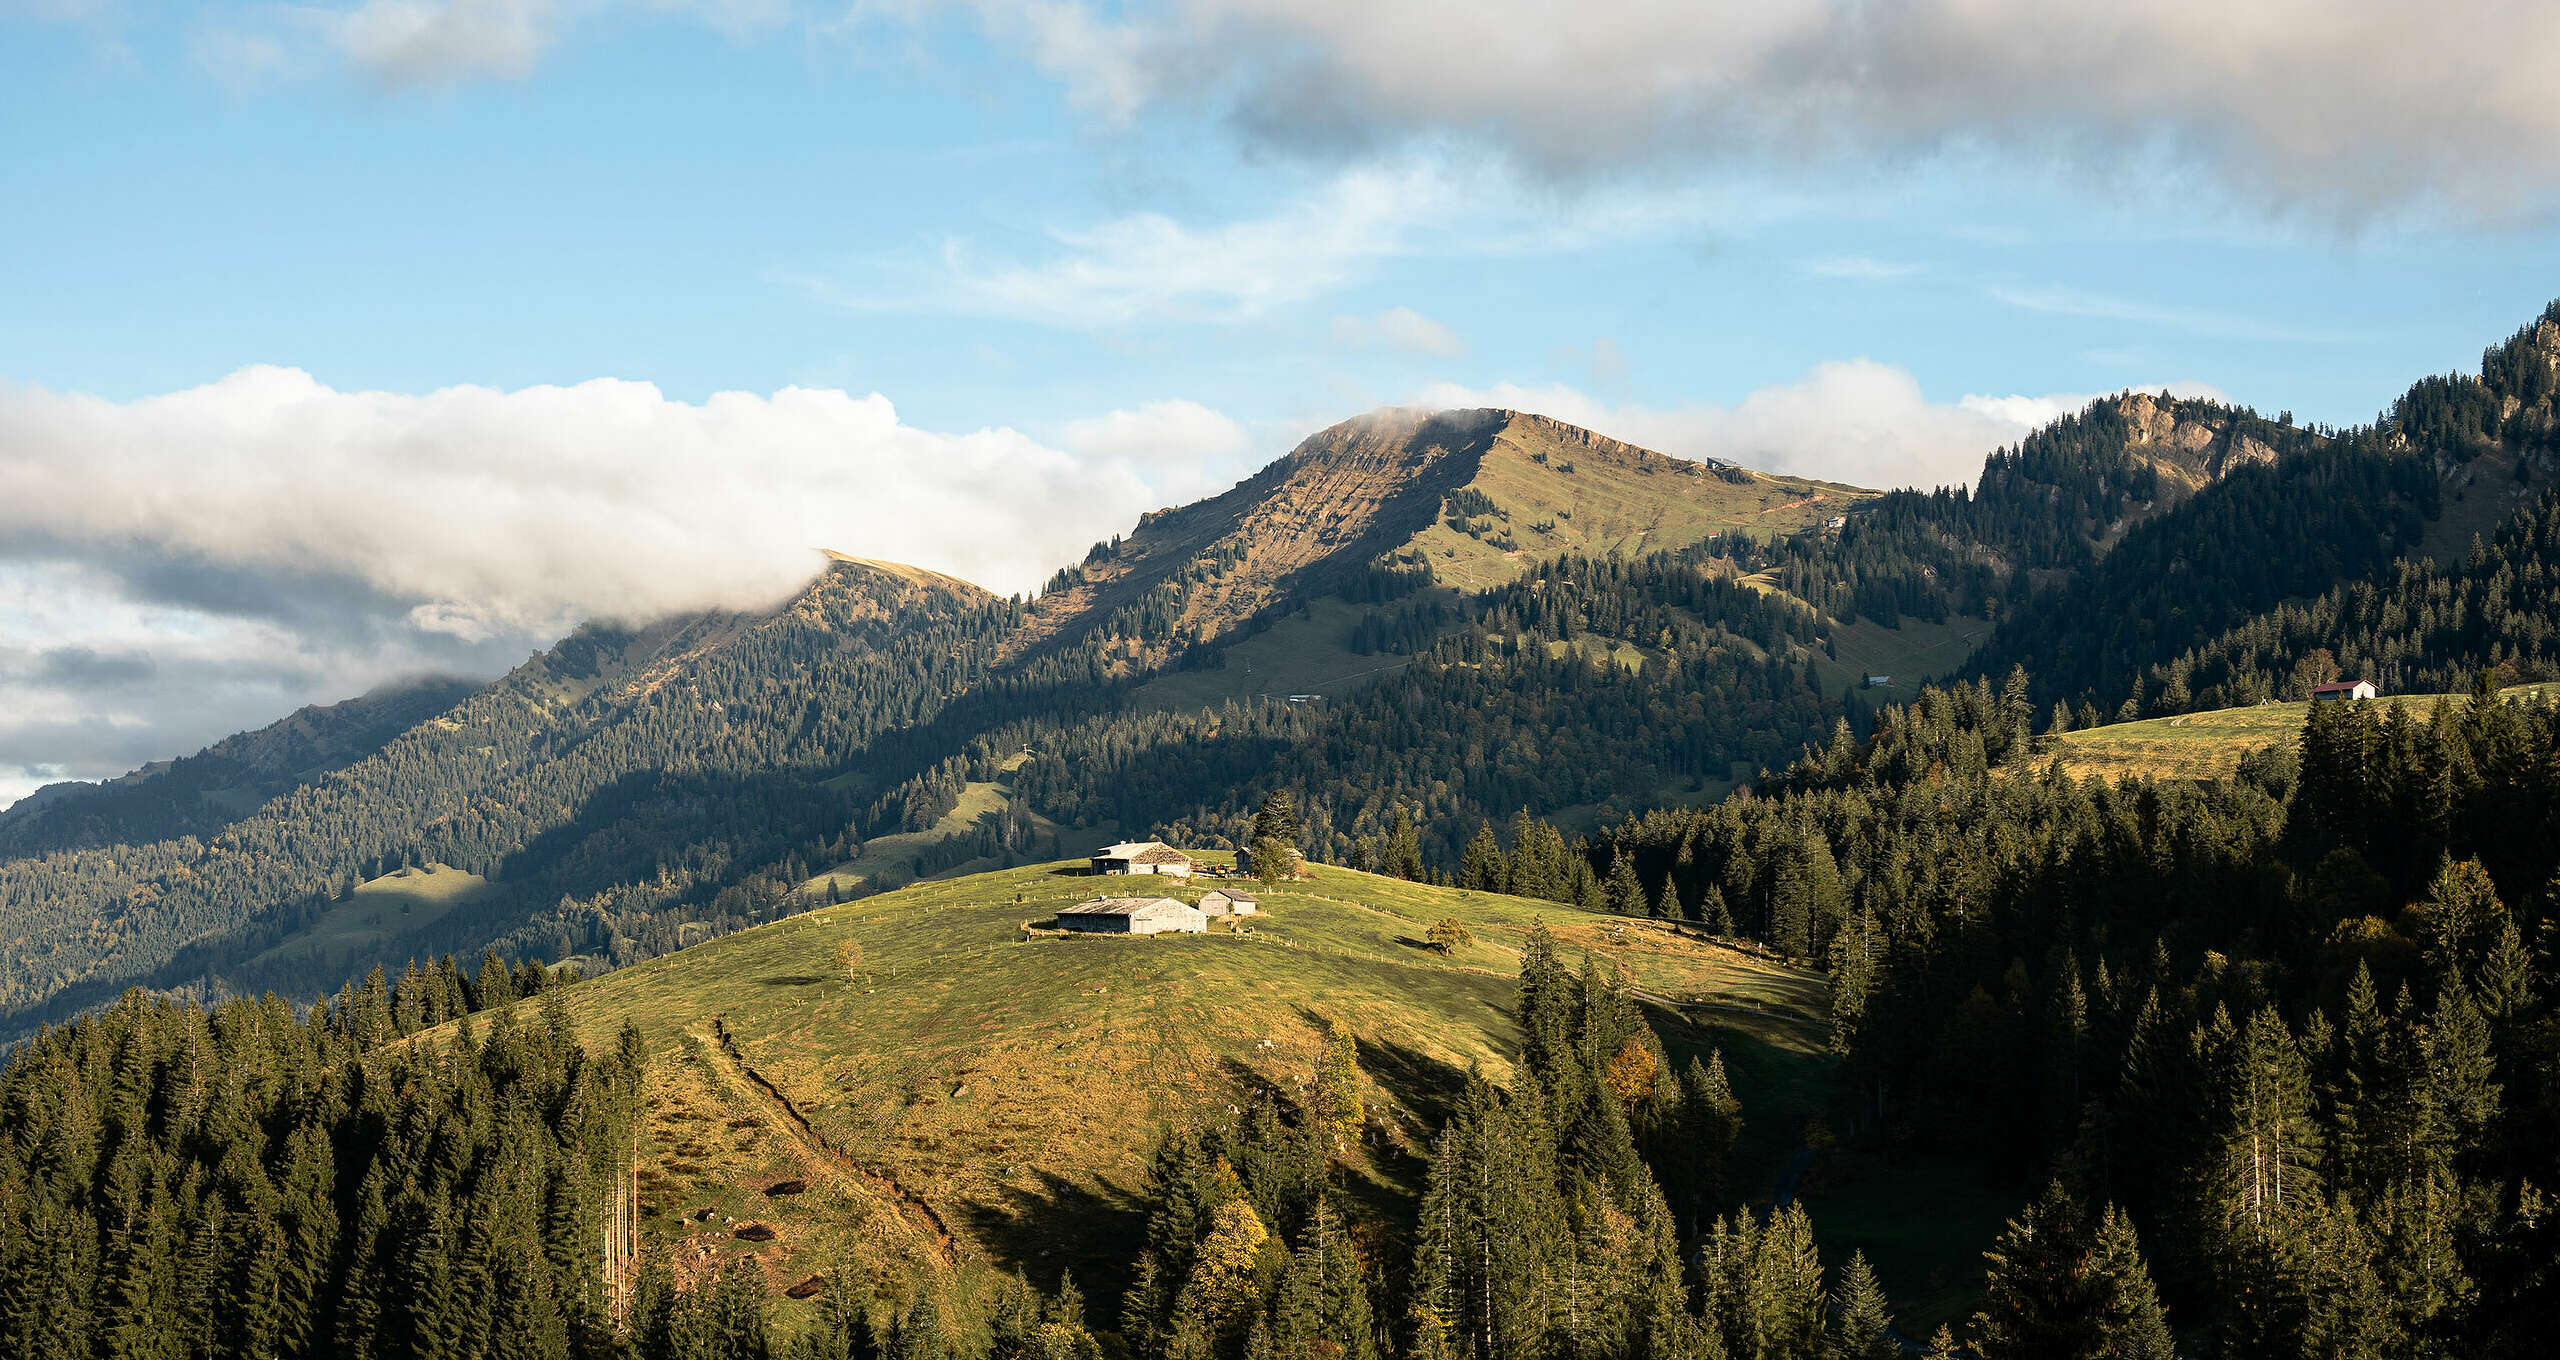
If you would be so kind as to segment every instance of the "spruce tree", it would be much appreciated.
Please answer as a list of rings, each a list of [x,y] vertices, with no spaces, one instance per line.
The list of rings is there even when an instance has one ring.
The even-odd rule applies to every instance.
[[[1508,891],[1508,868],[1504,854],[1490,822],[1480,823],[1474,836],[1462,851],[1459,868],[1458,886],[1465,889],[1496,893]]]
[[[1895,1360],[1902,1352],[1894,1336],[1888,1302],[1870,1264],[1861,1252],[1853,1252],[1839,1279],[1828,1360]]]

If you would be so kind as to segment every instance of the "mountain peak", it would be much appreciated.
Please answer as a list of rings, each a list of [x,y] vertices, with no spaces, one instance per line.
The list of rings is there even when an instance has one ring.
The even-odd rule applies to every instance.
[[[1085,634],[1098,627],[1136,628],[1147,651],[1168,652],[1215,638],[1265,611],[1376,569],[1424,573],[1438,585],[1477,590],[1511,580],[1538,561],[1573,553],[1611,555],[1681,548],[1728,533],[1764,538],[1811,527],[1872,492],[1668,456],[1536,413],[1499,408],[1387,407],[1329,425],[1222,496],[1147,515],[1126,538],[1097,545],[1084,563],[1060,573],[1040,600],[1025,647]]]
[[[970,597],[992,597],[992,592],[967,580],[931,569],[893,561],[860,557],[832,549],[820,549],[832,569],[850,569],[854,572],[889,578],[913,586],[947,591]]]

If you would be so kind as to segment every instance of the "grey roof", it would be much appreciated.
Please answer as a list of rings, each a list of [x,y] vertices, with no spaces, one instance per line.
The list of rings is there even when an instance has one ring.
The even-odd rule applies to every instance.
[[[1090,856],[1095,859],[1123,860],[1135,863],[1192,863],[1191,857],[1158,841],[1117,843],[1097,850]]]
[[[1258,899],[1250,893],[1241,890],[1220,887],[1210,889],[1208,893],[1203,893],[1204,897],[1213,893],[1231,901],[1253,903],[1258,903]]]
[[[1175,899],[1162,897],[1106,897],[1094,899],[1059,911],[1059,916],[1112,916],[1135,917],[1148,914],[1157,909],[1169,907],[1178,911],[1193,910],[1189,906]]]

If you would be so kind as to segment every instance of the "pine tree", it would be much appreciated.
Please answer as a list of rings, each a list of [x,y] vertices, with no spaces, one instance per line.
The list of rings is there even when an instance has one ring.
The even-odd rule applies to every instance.
[[[1422,857],[1418,831],[1409,810],[1399,806],[1396,812],[1389,838],[1383,852],[1383,862],[1379,870],[1382,874],[1409,881],[1425,881],[1427,872]]]
[[[768,1350],[765,1282],[760,1269],[744,1259],[731,1262],[717,1277],[712,1304],[715,1319],[716,1351],[717,1360],[764,1360]]]
[[[1880,927],[1871,913],[1862,911],[1832,938],[1828,962],[1833,1050],[1844,1055],[1856,1052],[1858,1032],[1866,1017],[1869,994],[1875,983]]]
[[[1470,890],[1489,892],[1508,892],[1508,868],[1504,854],[1490,822],[1482,823],[1461,854],[1457,886]]]
[[[1902,1348],[1893,1335],[1889,1305],[1870,1264],[1861,1252],[1853,1252],[1841,1274],[1829,1353],[1830,1360],[1897,1360]]]
[[[1163,1360],[1168,1340],[1164,1323],[1172,1301],[1159,1259],[1153,1250],[1142,1251],[1123,1300],[1120,1333],[1123,1340],[1140,1360]]]
[[[1691,1202],[1687,1207],[1693,1223],[1702,1221],[1729,1202],[1728,1172],[1741,1129],[1741,1104],[1732,1092],[1719,1048],[1702,1064],[1693,1057],[1682,1081],[1681,1148],[1691,1168]]]
[[[2467,982],[2478,963],[2494,945],[2507,921],[2507,913],[2485,868],[2476,859],[2447,863],[2432,880],[2426,896],[2413,911],[2421,920],[2428,963],[2439,980]]]
[[[1612,853],[1612,862],[1605,889],[1607,910],[1612,914],[1630,917],[1643,917],[1648,911],[1645,894],[1635,871],[1632,856],[1620,849]]]
[[[884,1360],[954,1360],[940,1306],[930,1289],[918,1295],[896,1327],[887,1346]],[[720,1360],[735,1360],[723,1356]]]
[[[2102,1248],[2070,1194],[2055,1181],[2008,1226],[1984,1260],[1989,1264],[1982,1309],[1974,1317],[1974,1345],[1983,1360],[2050,1360],[2062,1357],[2110,1357],[2120,1352],[2109,1348],[2121,1339],[2137,1344],[2146,1325],[2141,1301],[2148,1288],[2147,1272],[2142,1270],[2129,1231],[2120,1231],[2118,1240]],[[2133,1348],[2121,1354],[2153,1360],[2153,1356]]]
[[[2165,1313],[2142,1258],[2131,1219],[2109,1205],[2100,1217],[2088,1270],[2096,1285],[2099,1355],[2104,1360],[2175,1360],[2175,1352]]]
[[[1700,918],[1702,927],[1707,934],[1721,938],[1730,938],[1736,934],[1735,921],[1728,906],[1723,890],[1719,885],[1710,884],[1706,889],[1701,904]]]
[[[2279,1237],[2289,1232],[2288,1221],[2297,1207],[2318,1201],[2319,1130],[2312,1118],[2309,1073],[2291,1034],[2271,1008],[2255,1014],[2244,1033],[2231,1035],[2227,1017],[2217,1016],[2219,1027],[2208,1040],[2215,1073],[2217,1138],[2203,1177],[2225,1230],[2257,1238]]]

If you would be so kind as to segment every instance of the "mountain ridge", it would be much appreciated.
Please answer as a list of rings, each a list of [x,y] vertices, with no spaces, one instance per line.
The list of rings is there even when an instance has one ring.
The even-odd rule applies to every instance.
[[[1326,856],[1375,855],[1409,812],[1427,861],[1451,861],[1470,826],[1526,807],[1584,829],[1655,806],[1711,801],[1845,721],[1862,726],[1920,676],[2026,664],[2047,698],[2116,708],[2115,678],[2292,596],[2374,576],[2434,523],[2443,468],[2542,467],[2552,432],[2549,315],[2483,360],[2489,379],[2427,380],[2353,439],[2267,420],[2244,408],[2117,394],[1988,456],[1978,489],[1887,493],[1670,457],[1550,418],[1514,410],[1376,411],[1327,427],[1221,495],[1151,514],[1030,600],[1000,598],[941,572],[834,552],[811,586],[774,609],[588,627],[326,779],[272,800],[202,844],[167,839],[0,864],[0,1025],[65,1016],[126,986],[304,991],[340,980],[291,945],[356,885],[405,865],[445,864],[488,881],[470,902],[383,945],[377,957],[482,948],[611,967],[768,917],[872,838],[897,838],[915,875],[1065,851],[1061,837],[1181,832],[1211,846],[1241,835],[1241,807],[1277,787],[1307,800],[1309,847]],[[2250,534],[2364,535],[2354,554],[2299,558],[2282,578],[2249,567]],[[1231,654],[1300,661],[1261,674],[1221,676]],[[2175,690],[2144,682],[2133,710],[2175,701]],[[2123,614],[2142,626],[2089,632]]]

